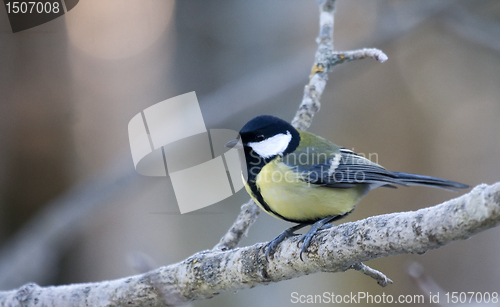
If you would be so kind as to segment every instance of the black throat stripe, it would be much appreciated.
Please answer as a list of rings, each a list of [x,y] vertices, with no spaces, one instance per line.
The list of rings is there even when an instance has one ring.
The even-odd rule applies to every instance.
[[[246,159],[248,176],[247,183],[254,197],[266,211],[286,221],[295,223],[304,224],[312,224],[321,219],[320,218],[313,220],[299,220],[291,219],[287,218],[271,209],[270,207],[264,199],[257,186],[256,181],[257,176],[261,171],[264,166],[277,157],[277,156],[266,159],[259,158],[255,153],[253,153],[251,148],[245,146],[245,155]]]
[[[253,195],[265,210],[286,221],[294,223],[303,224],[313,224],[325,217],[318,217],[317,219],[307,220],[302,220],[290,219],[285,217],[271,209],[270,207],[264,199],[257,186],[254,177],[251,181],[250,178],[247,182],[251,190]],[[342,218],[346,216],[354,210],[354,207],[352,210],[341,215],[333,216],[332,222]]]
[[[284,220],[292,222],[296,222],[296,221],[288,219],[271,209],[270,207],[264,199],[257,186],[255,181],[253,180],[249,180],[248,183],[253,195],[266,211],[271,213],[279,217]]]
[[[287,218],[273,210],[270,207],[264,199],[257,186],[255,180],[255,178],[252,178],[252,180],[248,179],[248,184],[251,190],[253,195],[265,210],[270,213],[286,221],[294,223],[303,224],[313,224],[317,221],[321,219],[321,218],[316,219],[312,220],[298,220]]]

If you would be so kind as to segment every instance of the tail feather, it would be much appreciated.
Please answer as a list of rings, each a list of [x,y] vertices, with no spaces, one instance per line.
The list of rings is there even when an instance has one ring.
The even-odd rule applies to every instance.
[[[395,179],[403,185],[419,185],[440,188],[448,190],[463,189],[469,188],[469,186],[458,182],[437,178],[428,176],[397,172],[390,172],[397,176]]]

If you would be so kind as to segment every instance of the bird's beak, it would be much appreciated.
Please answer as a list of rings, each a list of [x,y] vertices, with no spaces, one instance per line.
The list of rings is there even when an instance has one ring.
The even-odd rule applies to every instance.
[[[233,140],[232,140],[225,144],[225,147],[238,149],[243,147],[244,146],[240,143],[238,138]]]

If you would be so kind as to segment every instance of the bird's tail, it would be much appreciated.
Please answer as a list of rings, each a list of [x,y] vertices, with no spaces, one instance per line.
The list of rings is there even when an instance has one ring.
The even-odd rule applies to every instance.
[[[440,188],[448,190],[463,189],[469,188],[469,186],[461,183],[443,179],[428,176],[397,172],[390,172],[397,176],[395,179],[401,183],[399,184],[406,185],[419,185]]]

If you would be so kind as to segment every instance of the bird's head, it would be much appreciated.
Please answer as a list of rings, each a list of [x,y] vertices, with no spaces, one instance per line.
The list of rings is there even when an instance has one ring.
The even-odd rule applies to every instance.
[[[298,147],[300,140],[300,134],[294,127],[287,122],[279,118],[268,115],[262,115],[254,118],[245,124],[240,131],[241,142],[245,148],[245,153],[251,153],[252,151],[261,158],[266,159],[270,159],[276,156],[286,154],[292,152]]]

